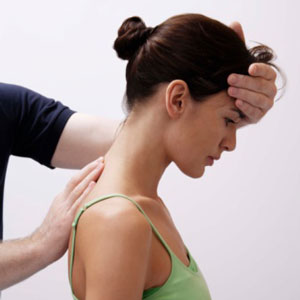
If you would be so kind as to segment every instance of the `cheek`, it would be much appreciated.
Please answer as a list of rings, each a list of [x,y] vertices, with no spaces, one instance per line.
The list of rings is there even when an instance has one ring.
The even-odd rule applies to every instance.
[[[215,154],[210,152],[212,151],[217,151],[217,147],[220,143],[222,139],[223,134],[223,130],[220,126],[216,125],[215,126],[211,126],[208,128],[207,128],[205,132],[202,132],[201,139],[201,141],[200,142],[204,150],[210,151],[205,155],[212,155]]]
[[[193,178],[199,178],[204,174],[207,155],[211,154],[211,147],[208,145],[209,143],[208,139],[200,131],[193,129],[178,131],[169,132],[167,140],[167,145],[168,153],[170,161],[173,161],[182,172],[186,175]],[[205,149],[209,147],[209,150]]]

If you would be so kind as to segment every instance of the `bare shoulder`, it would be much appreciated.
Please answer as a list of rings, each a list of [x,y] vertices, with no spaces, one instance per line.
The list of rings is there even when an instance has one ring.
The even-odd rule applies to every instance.
[[[126,199],[119,197],[114,197],[97,203],[88,208],[80,217],[77,227],[77,245],[80,249],[89,251],[90,247],[85,247],[91,240],[94,243],[102,243],[104,238],[106,243],[110,242],[116,246],[121,240],[124,248],[129,241],[132,247],[138,247],[142,244],[146,244],[150,246],[152,235],[152,228],[144,216],[133,203]]]
[[[95,204],[86,210],[82,215],[77,226],[76,249],[78,256],[84,267],[85,274],[86,298],[93,299],[141,299],[146,282],[151,250],[152,230],[148,222],[135,205],[125,199],[117,198],[112,198],[107,205],[103,203]]]

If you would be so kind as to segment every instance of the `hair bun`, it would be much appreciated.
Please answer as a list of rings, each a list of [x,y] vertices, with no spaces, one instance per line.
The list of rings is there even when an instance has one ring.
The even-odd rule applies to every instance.
[[[154,29],[150,27],[147,27],[141,18],[135,16],[125,20],[121,26],[118,31],[118,37],[115,41],[113,47],[117,53],[118,57],[125,60],[128,60],[134,55],[141,45],[143,45]]]

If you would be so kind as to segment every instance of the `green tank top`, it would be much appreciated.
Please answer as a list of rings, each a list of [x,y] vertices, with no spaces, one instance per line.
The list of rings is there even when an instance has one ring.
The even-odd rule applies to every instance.
[[[151,289],[144,290],[142,299],[153,300],[181,300],[185,299],[194,300],[211,300],[210,294],[204,278],[195,261],[185,245],[190,263],[187,267],[171,250],[149,218],[138,203],[126,196],[121,194],[110,194],[86,203],[77,214],[72,225],[72,241],[70,262],[69,279],[70,284],[73,297],[74,300],[78,300],[74,294],[72,283],[72,274],[74,259],[74,249],[76,232],[76,228],[80,217],[85,210],[96,203],[113,197],[122,197],[132,202],[145,217],[151,226],[153,230],[168,252],[170,256],[172,265],[171,272],[166,282],[162,286],[150,288]]]

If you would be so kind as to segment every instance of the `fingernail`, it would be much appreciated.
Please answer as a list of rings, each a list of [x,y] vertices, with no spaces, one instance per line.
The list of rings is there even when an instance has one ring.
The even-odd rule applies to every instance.
[[[238,79],[239,78],[235,75],[231,75],[229,79],[229,83],[233,84],[237,83]]]
[[[104,162],[104,158],[102,156],[98,158],[97,161],[98,162]]]
[[[232,87],[229,88],[229,93],[232,95],[236,95],[237,93],[237,89]]]
[[[243,106],[243,101],[239,100],[237,100],[237,105],[239,106]]]
[[[93,181],[89,183],[89,187],[93,187],[96,183]]]
[[[100,170],[103,166],[103,164],[104,163],[100,162],[97,167],[96,170]]]

